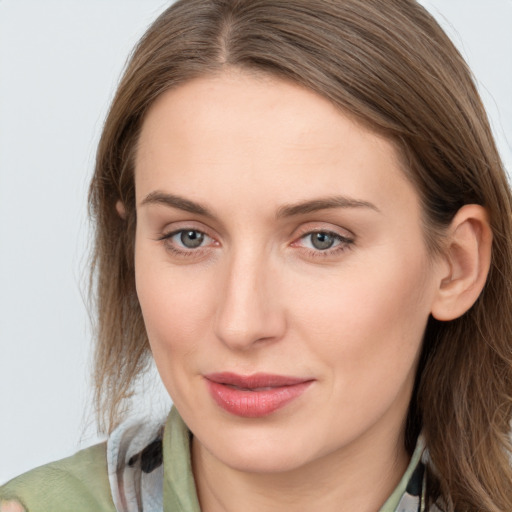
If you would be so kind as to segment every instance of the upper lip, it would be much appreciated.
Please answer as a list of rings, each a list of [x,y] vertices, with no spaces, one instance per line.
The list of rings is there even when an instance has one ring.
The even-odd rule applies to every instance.
[[[315,380],[311,378],[295,377],[263,373],[257,373],[249,375],[241,375],[229,372],[221,372],[217,373],[212,373],[204,375],[206,379],[216,383],[248,389],[282,387],[295,385]]]

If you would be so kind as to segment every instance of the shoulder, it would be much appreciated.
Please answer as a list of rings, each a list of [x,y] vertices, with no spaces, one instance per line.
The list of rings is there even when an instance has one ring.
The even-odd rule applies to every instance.
[[[111,495],[107,468],[106,449],[106,443],[87,448],[68,458],[45,465],[30,471],[12,480],[0,488],[0,512],[17,512],[24,508],[16,507],[13,503],[19,503],[29,512],[45,512],[50,510],[54,512],[86,511],[103,512],[116,512]]]

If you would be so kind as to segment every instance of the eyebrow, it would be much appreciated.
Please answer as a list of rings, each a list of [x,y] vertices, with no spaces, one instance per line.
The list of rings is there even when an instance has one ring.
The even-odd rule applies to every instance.
[[[322,198],[306,201],[280,207],[277,212],[276,218],[282,218],[306,214],[326,209],[343,208],[367,208],[379,212],[381,211],[373,204],[367,201],[359,200],[344,196],[331,196],[333,197]]]
[[[315,199],[282,206],[276,211],[276,219],[289,217],[306,214],[326,209],[345,208],[367,208],[379,212],[381,211],[373,204],[367,201],[359,200],[344,196],[332,196],[334,197],[319,198]],[[195,214],[210,218],[215,218],[213,214],[206,206],[177,195],[166,193],[159,191],[155,191],[148,194],[140,203],[141,206],[153,204],[159,204],[175,208]]]
[[[140,203],[141,206],[153,204],[159,204],[179,209],[187,212],[204,216],[212,219],[214,216],[209,210],[208,208],[201,204],[176,195],[165,193],[158,191],[154,191],[147,195]]]

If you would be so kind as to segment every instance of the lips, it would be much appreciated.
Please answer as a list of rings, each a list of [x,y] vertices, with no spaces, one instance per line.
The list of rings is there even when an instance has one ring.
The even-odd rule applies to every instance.
[[[229,413],[242,417],[253,418],[266,416],[284,407],[292,401],[302,395],[312,383],[314,379],[308,379],[260,373],[246,376],[226,372],[208,374],[204,376],[209,391],[216,404]]]

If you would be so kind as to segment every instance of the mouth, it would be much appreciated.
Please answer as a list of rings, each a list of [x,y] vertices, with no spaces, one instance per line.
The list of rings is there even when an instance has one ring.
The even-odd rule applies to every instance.
[[[254,418],[266,416],[284,407],[297,398],[301,396],[315,380],[310,378],[300,378],[260,373],[245,376],[227,372],[203,375],[210,393],[216,404],[226,411],[237,416],[249,418]]]

